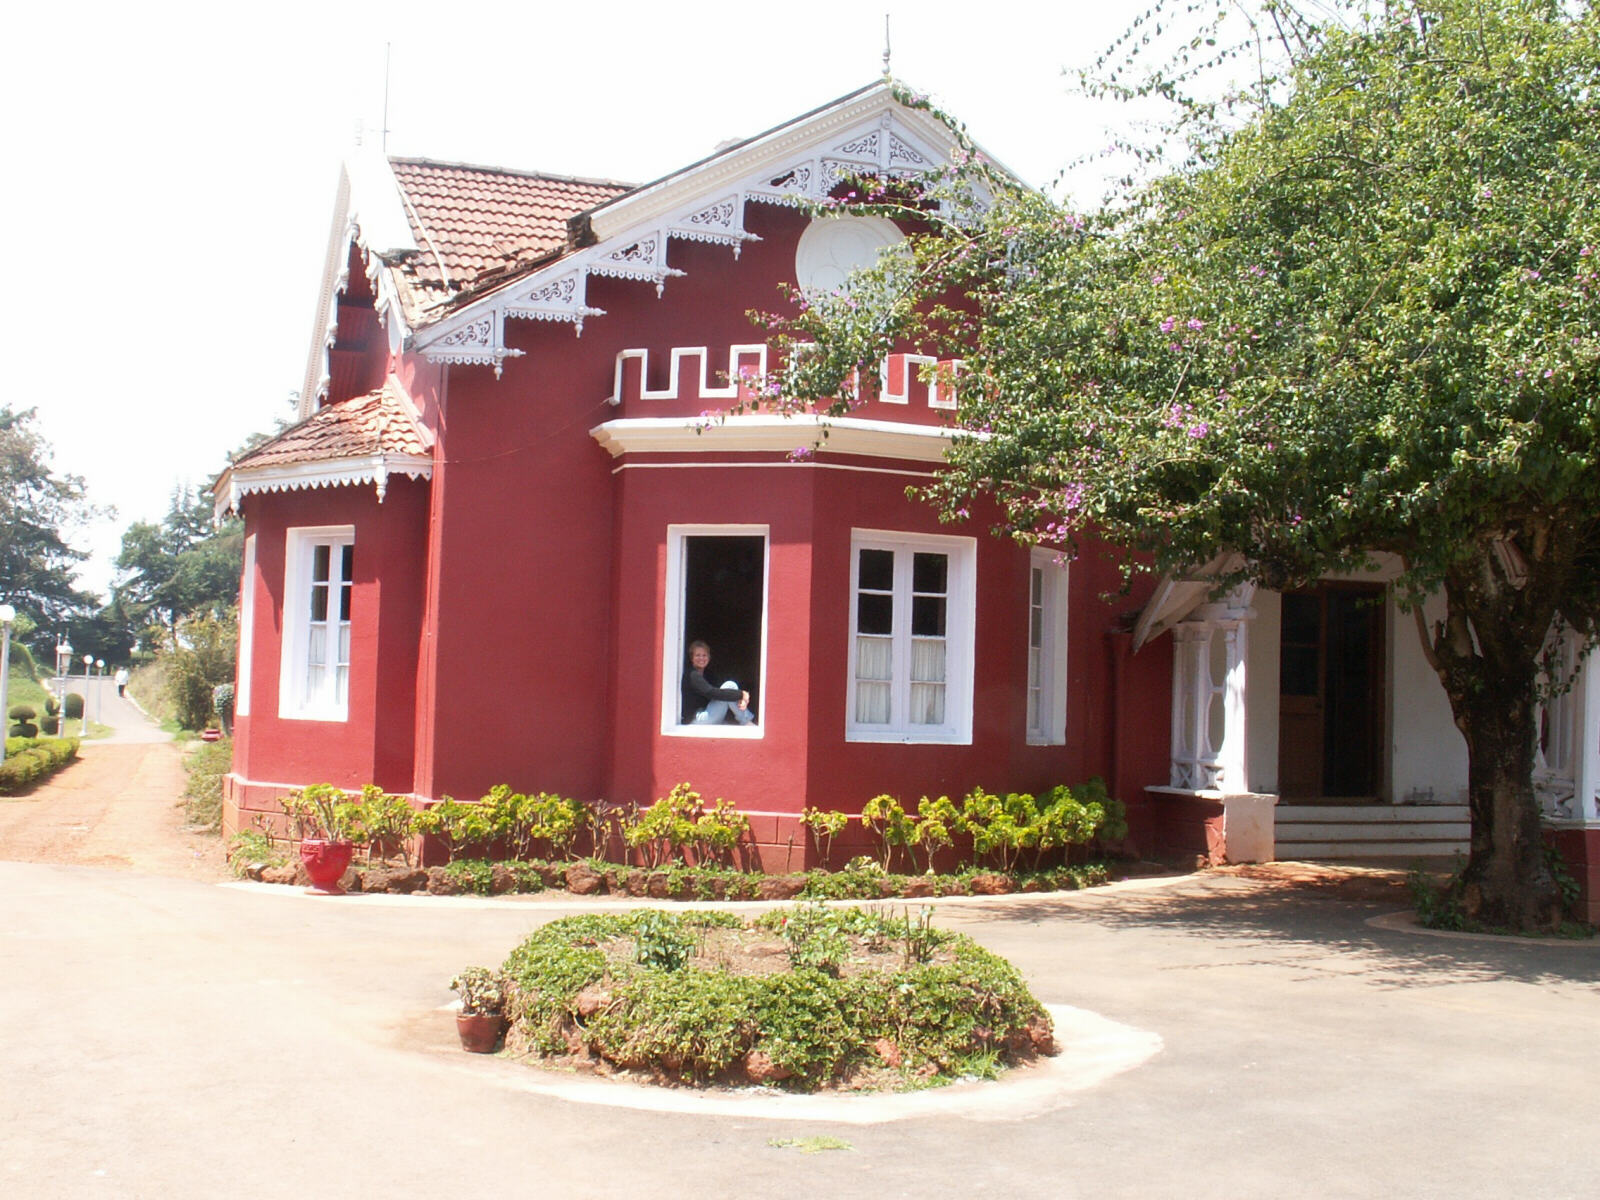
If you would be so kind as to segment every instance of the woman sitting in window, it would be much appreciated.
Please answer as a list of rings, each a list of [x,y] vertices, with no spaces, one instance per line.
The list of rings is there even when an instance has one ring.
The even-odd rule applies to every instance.
[[[712,654],[707,642],[696,640],[689,647],[690,666],[683,677],[682,690],[682,723],[703,724],[722,724],[730,715],[741,725],[752,723],[755,719],[749,708],[749,693],[732,681],[725,682],[722,687],[715,687],[704,676]]]

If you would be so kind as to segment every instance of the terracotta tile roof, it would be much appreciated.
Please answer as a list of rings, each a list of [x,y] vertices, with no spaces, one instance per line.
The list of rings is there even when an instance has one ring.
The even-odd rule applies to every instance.
[[[398,269],[420,304],[438,303],[491,277],[550,256],[565,248],[568,218],[631,190],[631,185],[611,181],[582,179],[410,158],[390,158],[390,165],[402,192],[408,220],[421,253],[409,257]]]
[[[430,453],[430,440],[392,378],[380,390],[324,407],[306,419],[240,457],[229,468],[234,474],[261,468],[374,456],[379,454],[425,456]]]

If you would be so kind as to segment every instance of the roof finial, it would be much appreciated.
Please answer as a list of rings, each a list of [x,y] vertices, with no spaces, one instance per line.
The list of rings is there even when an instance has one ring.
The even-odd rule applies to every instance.
[[[882,57],[883,67],[883,78],[888,79],[892,78],[891,65],[890,18],[890,13],[885,13],[884,22],[885,27],[884,48]]]

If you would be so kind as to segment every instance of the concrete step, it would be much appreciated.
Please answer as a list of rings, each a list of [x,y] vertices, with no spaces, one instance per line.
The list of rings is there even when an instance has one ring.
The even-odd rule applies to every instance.
[[[1279,840],[1275,848],[1276,857],[1281,860],[1304,860],[1335,859],[1340,861],[1366,859],[1406,859],[1439,857],[1447,858],[1468,849],[1466,841],[1416,841],[1354,844],[1347,842],[1317,842],[1289,843]]]
[[[1458,823],[1470,821],[1470,811],[1467,805],[1280,805],[1274,809],[1276,825],[1307,823],[1344,823],[1379,824],[1401,822]]]
[[[1467,850],[1471,831],[1469,807],[1465,805],[1279,805],[1275,810],[1275,853],[1279,859],[1408,859],[1451,856]]]
[[[1454,839],[1465,841],[1471,836],[1470,822],[1391,822],[1364,824],[1355,822],[1278,824],[1277,840],[1280,845],[1287,841],[1344,841],[1359,842]]]

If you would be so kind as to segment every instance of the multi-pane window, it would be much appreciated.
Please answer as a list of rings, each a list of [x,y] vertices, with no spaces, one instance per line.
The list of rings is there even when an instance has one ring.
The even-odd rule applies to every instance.
[[[280,689],[280,712],[282,716],[343,721],[347,714],[350,672],[353,562],[353,531],[346,527],[290,530],[286,548],[285,631]]]
[[[350,648],[350,606],[353,545],[313,544],[309,597],[308,640],[305,695],[314,705],[320,700],[332,706],[343,706],[347,701]]]
[[[1059,744],[1065,742],[1066,662],[1066,609],[1068,568],[1052,551],[1035,549],[1030,556],[1028,583],[1026,720],[1027,740],[1032,743]]]
[[[950,741],[969,740],[971,711],[972,545],[969,539],[858,534],[853,543],[852,584],[852,644],[848,731],[852,737]]]

